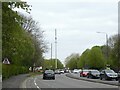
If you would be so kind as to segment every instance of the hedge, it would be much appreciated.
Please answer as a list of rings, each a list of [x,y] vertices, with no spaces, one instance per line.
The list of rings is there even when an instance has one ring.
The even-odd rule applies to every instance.
[[[3,80],[8,78],[12,76],[14,76],[20,74],[28,73],[29,72],[27,67],[20,66],[12,65],[2,65],[2,78]]]

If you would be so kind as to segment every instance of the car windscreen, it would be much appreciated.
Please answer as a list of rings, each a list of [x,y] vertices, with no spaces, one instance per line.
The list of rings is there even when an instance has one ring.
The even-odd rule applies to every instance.
[[[105,70],[106,73],[116,73],[112,70]]]
[[[52,73],[53,75],[54,71],[50,70],[46,70],[45,73]]]
[[[94,73],[99,73],[99,71],[97,70],[94,70],[90,72]]]
[[[90,72],[87,70],[83,70],[83,72]]]

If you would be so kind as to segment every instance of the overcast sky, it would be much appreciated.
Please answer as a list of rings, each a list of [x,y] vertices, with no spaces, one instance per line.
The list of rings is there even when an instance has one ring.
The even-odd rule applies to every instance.
[[[50,48],[50,45],[52,42],[53,46],[53,57],[55,57],[54,53],[55,51],[55,47],[54,49],[55,44],[54,37],[55,37],[54,32],[55,32],[55,28],[57,29],[58,45],[57,50],[58,48],[58,58],[63,62],[66,57],[73,53],[78,53],[80,54],[88,48],[90,48],[96,45],[103,45],[106,43],[106,39],[105,34],[95,32],[106,32],[110,38],[111,35],[117,34],[118,28],[118,0],[29,0],[28,3],[28,4],[32,5],[32,8],[31,15],[35,20],[39,22],[41,28],[45,31],[44,35],[45,39],[48,43],[48,47]],[[44,55],[46,58],[50,58],[50,49],[49,52],[44,54]]]

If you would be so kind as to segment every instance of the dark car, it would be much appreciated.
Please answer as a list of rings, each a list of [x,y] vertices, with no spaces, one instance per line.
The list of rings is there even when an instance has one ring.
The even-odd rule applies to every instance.
[[[113,71],[114,70],[108,69],[109,70],[105,69],[107,70],[102,70],[100,74],[100,79],[103,80],[101,79],[108,80],[112,80],[113,79],[118,80],[118,74]]]
[[[55,79],[55,74],[53,70],[45,70],[43,74],[43,79]]]
[[[70,70],[66,69],[65,68],[64,73],[69,73],[69,71]]]
[[[80,73],[80,77],[87,77],[87,75],[89,71],[90,70],[82,70]]]
[[[100,76],[100,72],[97,70],[90,70],[87,75],[87,78],[99,78]]]
[[[118,73],[118,81],[120,84],[120,70]]]

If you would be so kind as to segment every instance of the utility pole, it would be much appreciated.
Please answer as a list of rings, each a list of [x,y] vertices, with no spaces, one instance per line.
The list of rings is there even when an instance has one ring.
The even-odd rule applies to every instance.
[[[52,42],[51,44],[51,61],[52,59]]]
[[[51,45],[51,69],[53,67],[52,64],[52,42]]]
[[[57,69],[57,30],[55,28],[55,69]]]

